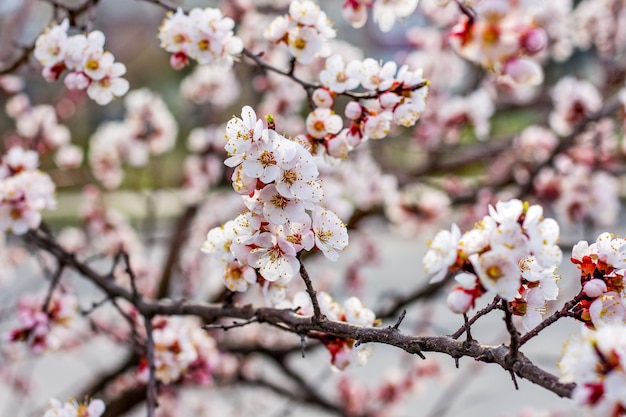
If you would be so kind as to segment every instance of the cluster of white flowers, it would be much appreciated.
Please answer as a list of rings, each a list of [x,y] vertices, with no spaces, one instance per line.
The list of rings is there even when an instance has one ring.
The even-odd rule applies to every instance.
[[[554,108],[549,117],[550,126],[558,135],[565,136],[571,134],[576,126],[581,122],[600,110],[602,106],[602,97],[600,93],[594,85],[588,81],[584,80],[579,80],[573,77],[569,76],[561,79],[552,89],[551,94],[553,100]]]
[[[623,415],[626,411],[626,327],[622,324],[605,325],[596,331],[582,327],[582,338],[570,342],[566,345],[563,356],[559,364],[561,376],[561,382],[570,383],[576,383],[572,396],[574,401],[589,408],[594,417],[609,417]]]
[[[80,34],[68,36],[69,23],[66,18],[60,25],[54,25],[38,37],[35,46],[34,55],[44,67],[42,74],[47,81],[56,81],[67,68],[69,72],[63,80],[68,89],[86,90],[89,97],[101,105],[108,104],[113,98],[125,95],[129,88],[128,81],[122,78],[126,71],[126,67],[122,63],[116,62],[113,55],[109,52],[104,50],[105,36],[101,31],[93,31],[86,35]]]
[[[263,280],[285,284],[299,273],[300,263],[296,256],[300,251],[318,248],[328,259],[335,260],[348,243],[347,227],[336,214],[319,205],[323,195],[317,167],[309,150],[299,143],[284,137],[271,128],[264,128],[252,107],[246,106],[242,110],[241,119],[236,117],[230,120],[226,129],[227,142],[225,148],[230,156],[224,164],[235,169],[232,176],[233,188],[244,197],[244,201],[248,210],[220,227],[212,229],[208,234],[202,250],[219,258],[225,263],[224,283],[232,291],[245,291],[251,283],[257,282],[257,269]]]
[[[378,25],[381,31],[386,32],[390,31],[398,19],[404,18],[412,14],[415,10],[418,4],[419,0],[345,0],[343,6],[342,13],[345,19],[355,28],[359,28],[365,25],[367,21],[367,8],[371,7],[373,10],[373,16],[374,20]]]
[[[50,400],[49,408],[46,412],[43,417],[100,417],[106,409],[104,401],[97,399],[93,399],[91,400],[87,399],[83,402],[77,402],[76,400],[72,400],[62,403],[54,398]]]
[[[211,8],[193,8],[187,15],[180,7],[175,13],[169,12],[159,29],[158,37],[161,42],[161,47],[173,54],[170,59],[171,66],[175,69],[180,69],[189,64],[189,58],[196,60],[199,64],[219,66],[224,69],[232,68],[235,56],[241,53],[243,49],[243,42],[239,37],[235,36],[233,30],[235,23],[231,18],[225,17],[219,9]]]
[[[130,92],[125,100],[126,113],[124,120],[117,122],[108,122],[98,127],[90,139],[89,160],[94,176],[108,188],[115,188],[119,186],[123,178],[122,161],[134,166],[145,166],[149,159],[150,155],[160,155],[169,151],[174,147],[178,131],[178,127],[176,121],[161,97],[147,89],[141,89]]]
[[[29,98],[24,94],[17,94],[8,99],[6,107],[7,115],[15,120],[16,132],[21,138],[34,145],[37,151],[41,154],[56,150],[55,161],[60,168],[77,168],[83,161],[83,152],[81,148],[71,144],[71,135],[67,126],[60,124],[54,107],[50,105],[31,105]]]
[[[470,122],[474,129],[474,133],[479,140],[488,140],[491,127],[490,120],[495,112],[494,98],[484,89],[480,88],[465,96],[456,96],[448,98],[441,103],[437,108],[436,113],[436,122],[446,130],[446,142],[459,142],[461,138],[462,130],[466,122]]]
[[[531,2],[521,2],[514,0],[501,1],[497,0],[488,0],[475,3],[475,16],[470,17],[463,15],[462,19],[452,30],[450,35],[451,44],[460,55],[499,75],[503,75],[517,83],[524,84],[537,85],[543,83],[543,72],[541,67],[531,56],[541,51],[546,47],[548,40],[547,34],[537,23],[535,16],[537,9]]]
[[[351,297],[344,301],[343,305],[334,300],[327,292],[319,291],[317,297],[321,313],[331,320],[336,321],[342,321],[362,327],[372,327],[378,324],[375,315],[372,310],[365,307],[357,297]],[[364,365],[372,354],[372,346],[368,344],[360,344],[355,347],[355,340],[323,335],[320,339],[331,355],[331,365],[340,370],[344,370],[350,365]],[[304,292],[297,292],[294,297],[292,303],[292,308],[298,308],[298,314],[309,316],[313,315],[313,308],[309,295]]]
[[[320,9],[318,5],[308,0],[294,1],[290,3],[288,14],[276,17],[264,33],[265,38],[274,43],[285,43],[291,55],[300,63],[309,64],[317,57],[327,57],[331,52],[329,40],[335,37],[336,33],[325,12]]]
[[[7,339],[12,342],[23,342],[27,344],[30,351],[38,355],[49,349],[55,350],[59,348],[64,340],[63,328],[68,328],[78,313],[78,300],[73,293],[55,291],[51,297],[46,311],[41,310],[46,294],[29,294],[21,297],[17,303],[19,326],[11,330]]]
[[[581,284],[584,297],[576,306],[575,311],[581,320],[591,327],[599,327],[603,325],[617,323],[624,324],[626,319],[626,308],[623,296],[624,288],[624,269],[626,269],[626,239],[615,237],[607,232],[599,235],[595,243],[590,244],[586,241],[580,241],[573,247],[571,261],[576,264],[581,272]]]
[[[462,236],[457,226],[453,225],[451,231],[442,231],[437,234],[423,260],[424,267],[427,274],[432,274],[431,282],[437,282],[443,279],[448,272],[458,273],[455,278],[458,284],[448,297],[448,305],[455,313],[464,313],[474,306],[475,300],[487,291],[491,291],[511,303],[514,314],[522,316],[525,328],[530,329],[537,325],[546,311],[546,300],[555,300],[558,294],[556,268],[561,264],[562,252],[557,244],[560,230],[556,220],[543,217],[543,209],[537,205],[531,206],[516,199],[505,202],[498,202],[495,207],[489,206],[489,214]]]
[[[419,118],[424,109],[428,92],[428,82],[423,78],[421,69],[413,71],[406,64],[398,69],[395,62],[389,61],[383,65],[371,58],[367,58],[362,61],[352,60],[346,65],[341,55],[333,55],[327,59],[325,69],[320,72],[320,81],[324,87],[314,91],[313,99],[317,107],[306,119],[307,133],[312,139],[322,141],[328,152],[333,156],[345,158],[346,154],[363,141],[369,139],[381,139],[387,136],[393,124],[408,127],[413,126]],[[334,104],[333,95],[355,89],[359,86],[363,87],[371,99],[363,102],[352,101],[347,104],[344,112],[347,119],[351,120],[351,127],[343,129],[342,119],[330,110]]]
[[[193,101],[196,104],[209,104],[213,107],[222,109],[234,104],[236,100],[240,97],[241,88],[233,71],[224,71],[211,65],[200,65],[195,67],[193,72],[182,80],[180,87],[180,91],[183,98]]]
[[[24,149],[20,147],[12,147],[2,159],[0,166],[0,231],[11,231],[16,234],[24,234],[30,229],[37,228],[41,222],[41,211],[45,209],[52,209],[56,207],[56,201],[54,196],[55,186],[49,175],[38,170],[39,160],[38,154],[34,151]]]
[[[201,328],[199,323],[196,319],[187,317],[160,317],[153,320],[153,328],[155,375],[157,380],[166,384],[175,382],[184,377],[192,377],[199,381],[210,381],[210,370],[215,367],[219,354],[215,341],[206,331]],[[138,369],[138,378],[145,383],[149,377],[149,365],[147,360],[142,360]]]

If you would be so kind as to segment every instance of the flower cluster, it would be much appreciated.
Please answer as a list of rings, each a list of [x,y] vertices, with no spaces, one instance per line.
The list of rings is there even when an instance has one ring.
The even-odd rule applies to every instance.
[[[306,123],[309,139],[322,141],[330,155],[346,158],[347,153],[363,141],[369,139],[380,139],[386,137],[393,124],[408,127],[413,126],[419,118],[424,109],[428,92],[428,83],[422,76],[422,70],[410,70],[406,64],[398,69],[395,62],[389,61],[383,65],[371,58],[367,58],[362,61],[352,60],[346,65],[340,55],[333,55],[327,59],[325,69],[320,72],[320,81],[324,87],[314,91],[313,99],[317,107],[307,118]],[[344,112],[347,119],[351,120],[350,127],[343,129],[341,117],[330,111],[334,104],[333,96],[358,88],[360,84],[365,89],[367,101],[352,101],[347,104]]]
[[[626,327],[622,324],[614,324],[600,327],[596,332],[583,327],[581,338],[570,342],[566,345],[563,356],[559,364],[561,375],[561,382],[573,382],[577,383],[572,395],[573,400],[579,404],[590,408],[592,415],[606,417],[622,415],[626,410]]]
[[[89,97],[101,105],[108,104],[113,98],[125,95],[129,88],[128,81],[122,78],[126,71],[126,67],[122,63],[116,62],[113,55],[109,52],[104,50],[105,36],[101,31],[93,31],[86,35],[80,34],[68,36],[69,23],[66,18],[60,25],[54,25],[38,37],[36,43],[34,51],[35,56],[43,66],[42,74],[47,81],[56,81],[66,69],[70,72],[65,76],[64,83],[68,89],[86,90]]]
[[[41,155],[57,150],[54,157],[57,166],[63,169],[76,168],[81,165],[83,158],[83,152],[81,148],[71,144],[71,135],[68,127],[60,123],[54,107],[46,104],[32,105],[27,95],[22,93],[13,96],[7,101],[6,108],[7,115],[15,120],[16,132],[22,144],[29,144]]]
[[[588,81],[583,80],[579,80],[573,77],[563,77],[552,89],[551,94],[554,104],[554,108],[549,117],[550,126],[558,135],[565,136],[571,134],[579,123],[600,110],[602,106],[602,98],[600,93],[596,87]]]
[[[573,247],[571,261],[576,264],[581,274],[581,281],[583,298],[574,309],[580,319],[590,327],[599,327],[606,324],[615,323],[623,323],[626,318],[626,309],[623,298],[624,282],[624,270],[626,266],[626,239],[615,237],[608,233],[602,233],[595,242],[590,244],[586,241],[580,241]]]
[[[215,340],[208,335],[206,331],[202,330],[197,321],[189,318],[173,317],[160,317],[153,320],[154,360],[157,380],[166,384],[177,381],[184,377],[192,379],[195,383],[208,383],[211,378],[211,371],[217,362],[219,353],[216,347]],[[149,375],[149,365],[145,357],[140,363],[138,370],[140,381],[147,382]]]
[[[0,166],[0,231],[11,231],[16,234],[24,234],[30,229],[37,228],[41,222],[41,211],[45,209],[52,209],[56,207],[56,201],[54,197],[55,186],[48,174],[42,172],[37,169],[39,162],[38,154],[34,151],[26,150],[20,147],[12,147],[2,159]]]
[[[97,399],[93,399],[91,400],[87,399],[83,402],[77,402],[76,400],[72,400],[62,403],[54,398],[50,400],[49,408],[46,412],[43,417],[100,417],[106,409],[104,401]]]
[[[122,162],[126,162],[132,166],[145,166],[148,162],[150,155],[160,155],[169,151],[174,147],[178,131],[178,127],[175,119],[160,96],[145,88],[130,92],[124,102],[126,112],[124,120],[117,122],[108,122],[98,127],[90,139],[89,160],[94,176],[108,188],[115,188],[119,186],[123,178]]]
[[[265,38],[274,43],[285,43],[291,55],[300,63],[309,64],[317,57],[327,57],[331,52],[329,40],[335,37],[336,33],[325,12],[320,9],[318,5],[308,0],[294,1],[290,3],[288,14],[276,17],[264,33]]]
[[[51,297],[47,307],[47,311],[43,311],[44,297],[40,295],[21,297],[17,303],[18,317],[20,326],[12,330],[9,335],[9,340],[13,342],[25,342],[33,353],[40,354],[49,349],[57,349],[61,342],[61,329],[68,326],[77,314],[78,306],[78,301],[75,295],[70,293],[56,291]]]
[[[247,210],[222,226],[209,231],[202,250],[219,258],[225,263],[224,281],[227,287],[234,291],[245,291],[249,284],[257,282],[255,268],[265,281],[286,283],[299,273],[300,265],[297,255],[301,251],[316,248],[331,260],[336,260],[348,243],[347,227],[336,214],[319,205],[323,195],[317,167],[308,149],[298,142],[283,137],[272,128],[263,128],[263,124],[251,107],[245,105],[240,118],[233,117],[226,127],[227,142],[225,146],[229,156],[224,163],[235,170],[232,176],[233,188],[244,197]]]
[[[235,23],[231,18],[225,17],[219,9],[211,8],[193,8],[187,15],[180,7],[175,13],[169,12],[159,29],[158,37],[161,43],[161,47],[172,54],[169,62],[174,69],[180,69],[189,64],[189,57],[195,60],[201,65],[215,65],[225,69],[231,68],[234,61],[234,56],[240,54],[243,49],[243,42],[239,37],[235,36],[233,30]]]
[[[541,84],[543,80],[543,72],[541,66],[534,60],[528,57],[541,51],[546,47],[548,39],[546,32],[538,25],[533,17],[532,5],[528,2],[490,0],[477,2],[474,12],[467,10],[462,19],[451,31],[450,36],[452,45],[460,55],[471,61],[475,62],[499,75],[506,75],[516,83],[536,85]]]
[[[320,308],[320,312],[329,319],[335,321],[342,321],[362,327],[372,327],[379,324],[373,311],[363,306],[362,302],[357,297],[350,297],[341,305],[327,293],[322,291],[317,293],[317,298]],[[319,335],[320,339],[331,355],[331,365],[340,370],[345,370],[350,364],[364,365],[372,353],[372,347],[367,344],[360,344],[355,347],[356,341],[352,339],[341,338],[328,335]],[[309,316],[313,315],[313,309],[310,297],[305,292],[298,292],[293,299],[293,306],[298,309],[298,314]]]
[[[373,16],[374,20],[378,25],[381,31],[386,32],[390,31],[393,27],[397,20],[411,15],[415,10],[419,0],[345,0],[343,6],[342,11],[343,17],[355,28],[359,28],[365,25],[367,21],[367,7],[373,8]]]
[[[441,231],[435,236],[423,260],[425,271],[432,276],[431,282],[437,282],[443,279],[447,273],[458,273],[455,278],[458,284],[448,296],[448,305],[455,313],[464,313],[474,306],[475,300],[487,291],[495,293],[503,299],[510,302],[514,314],[523,316],[523,324],[528,330],[537,325],[546,311],[546,300],[555,300],[558,294],[556,268],[561,263],[562,253],[557,243],[559,236],[559,227],[555,219],[543,218],[543,209],[537,205],[531,206],[516,199],[505,202],[498,202],[495,207],[489,205],[489,214],[462,236],[457,226],[453,225],[451,231]]]

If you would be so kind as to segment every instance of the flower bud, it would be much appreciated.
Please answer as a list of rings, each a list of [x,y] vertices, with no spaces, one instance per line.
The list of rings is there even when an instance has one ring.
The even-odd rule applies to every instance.
[[[584,294],[590,297],[594,298],[598,297],[607,291],[607,287],[603,280],[599,279],[592,279],[584,284],[583,289]]]
[[[362,107],[359,103],[355,101],[352,101],[347,104],[345,108],[344,113],[347,118],[351,120],[355,120],[360,118],[363,112],[363,108]]]
[[[460,314],[466,313],[470,308],[474,302],[474,298],[471,294],[467,292],[461,287],[457,287],[447,296],[447,304],[450,310],[455,313]]]
[[[533,54],[538,52],[545,48],[548,42],[548,38],[546,32],[541,28],[536,28],[529,31],[523,36],[522,41],[522,47],[529,53]]]
[[[520,58],[518,59],[514,59],[507,62],[504,68],[504,73],[510,76],[514,82],[519,84],[538,85],[543,82],[543,72],[540,66],[536,62],[529,59]]]
[[[327,108],[331,108],[334,101],[331,93],[327,89],[323,88],[317,88],[313,93],[312,99],[316,107]]]
[[[71,72],[65,77],[64,82],[67,88],[71,90],[82,90],[86,89],[89,85],[91,81],[84,73],[80,72]]]

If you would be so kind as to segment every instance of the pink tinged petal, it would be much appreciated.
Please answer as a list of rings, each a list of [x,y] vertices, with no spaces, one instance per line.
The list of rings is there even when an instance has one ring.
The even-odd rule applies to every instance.
[[[511,258],[510,254],[503,250],[497,251],[492,250],[479,255],[475,254],[469,258],[476,271],[481,282],[485,288],[496,293],[503,298],[507,300],[513,300],[517,295],[518,290],[521,283],[520,280],[521,272],[516,261]]]
[[[589,308],[589,312],[591,317],[592,323],[597,327],[607,324],[618,323],[622,321],[624,317],[624,307],[622,304],[620,295],[614,292],[609,292],[601,296],[594,301]]]
[[[583,287],[583,292],[588,296],[594,298],[598,297],[607,291],[607,287],[604,281],[600,279],[593,279],[585,283]]]
[[[120,78],[110,79],[110,87],[109,85],[110,90],[115,96],[119,97],[124,95],[128,92],[129,88],[129,83],[126,79]]]
[[[98,399],[93,399],[90,403],[88,407],[88,413],[89,417],[99,417],[104,413],[105,409],[105,404],[102,400]]]
[[[474,300],[473,296],[462,289],[454,289],[448,296],[446,301],[449,309],[453,312],[457,314],[461,314],[465,313],[470,309],[472,304]]]
[[[543,70],[539,64],[533,60],[521,58],[516,58],[507,63],[504,68],[504,74],[509,75],[514,82],[520,84],[525,84],[533,86],[541,84],[544,78]]]

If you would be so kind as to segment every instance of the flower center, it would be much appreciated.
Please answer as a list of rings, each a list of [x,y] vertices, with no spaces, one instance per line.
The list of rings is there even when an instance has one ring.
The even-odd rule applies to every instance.
[[[305,49],[306,45],[306,41],[305,40],[301,38],[297,38],[294,43],[294,47],[299,50],[301,50]]]
[[[258,159],[259,161],[263,166],[263,167],[267,167],[270,165],[275,165],[276,163],[275,158],[274,160],[274,155],[266,150],[264,150]]]
[[[205,51],[203,50],[208,50],[210,46],[210,41],[206,39],[202,39],[198,44],[199,49]]]
[[[90,60],[86,63],[85,67],[90,70],[97,70],[99,67],[99,62],[96,60]]]
[[[502,271],[500,267],[496,265],[490,265],[486,270],[487,276],[491,279],[495,281],[496,281],[502,277],[503,275]]]

